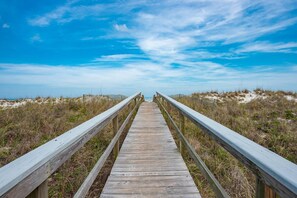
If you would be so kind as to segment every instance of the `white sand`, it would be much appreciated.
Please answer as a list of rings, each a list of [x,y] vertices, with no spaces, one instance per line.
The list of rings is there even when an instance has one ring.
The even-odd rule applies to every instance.
[[[4,109],[11,108],[16,108],[28,104],[26,103],[44,104],[48,103],[52,103],[56,104],[64,102],[70,99],[68,98],[62,98],[58,97],[60,98],[47,98],[29,99],[11,100],[0,99],[0,108]],[[71,100],[79,101],[84,102],[82,101],[89,102],[95,99],[98,100],[106,99],[110,99],[109,97],[105,96],[95,96],[91,95],[84,98],[82,97],[75,98],[71,98]]]
[[[291,95],[286,95],[284,96],[288,101],[292,101],[297,102],[297,98],[296,98]]]

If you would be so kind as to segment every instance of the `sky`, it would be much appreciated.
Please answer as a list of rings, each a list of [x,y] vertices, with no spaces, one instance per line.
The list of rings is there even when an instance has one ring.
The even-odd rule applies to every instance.
[[[47,96],[68,96],[72,97],[84,94],[119,94],[130,95],[141,90],[145,96],[152,96],[157,90],[167,94],[187,94],[203,91],[225,91],[261,88],[265,89],[297,91],[297,0],[185,0],[181,1],[169,0],[156,1],[132,0],[105,1],[101,0],[45,0],[41,1],[31,0],[1,0],[0,5],[0,98],[9,98]]]

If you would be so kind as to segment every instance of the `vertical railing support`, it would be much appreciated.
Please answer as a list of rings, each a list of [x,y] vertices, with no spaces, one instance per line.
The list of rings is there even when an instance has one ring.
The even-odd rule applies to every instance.
[[[179,125],[181,133],[184,135],[185,129],[185,118],[183,114],[179,111],[180,127]],[[181,140],[180,139],[179,144],[180,153],[183,154],[185,149],[184,150],[184,146]]]
[[[273,189],[266,185],[265,186],[265,198],[277,198],[278,197],[276,193]]]
[[[256,198],[264,198],[265,192],[265,186],[263,182],[258,178],[256,180]]]
[[[113,123],[113,135],[115,136],[117,134],[118,130],[118,114],[115,118],[114,117],[112,121]],[[118,140],[113,150],[114,158],[115,160],[117,156],[118,156],[119,150],[119,140]]]
[[[169,102],[165,102],[167,103],[168,112],[170,115],[171,111],[171,106]]]
[[[130,103],[132,102],[130,102],[127,107],[128,111],[130,112],[133,108],[132,104]]]
[[[276,198],[278,197],[275,191],[268,186],[263,183],[258,177],[257,179],[256,194],[256,198]]]
[[[48,180],[45,180],[44,182],[40,184],[37,188],[28,195],[27,198],[48,198]]]

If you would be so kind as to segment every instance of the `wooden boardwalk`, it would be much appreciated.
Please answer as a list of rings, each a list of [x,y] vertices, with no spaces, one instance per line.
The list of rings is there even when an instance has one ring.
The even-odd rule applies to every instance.
[[[142,103],[125,140],[102,192],[100,197],[201,197],[190,174],[177,148],[173,138],[159,109],[155,103],[151,102]]]
[[[139,109],[113,167],[110,175],[100,196],[103,197],[201,197],[177,148],[158,106],[154,103],[143,102],[143,95],[139,92],[125,99],[111,108],[94,117],[20,157],[0,168],[0,197],[48,197],[48,179],[58,168],[95,135],[99,135],[108,124],[112,122],[114,136],[109,144],[79,188],[74,196],[76,198],[85,197],[114,148],[114,156],[118,153],[118,142],[121,135],[134,113]],[[217,197],[230,197],[226,191],[208,168],[184,135],[185,118],[201,129],[210,137],[246,166],[256,177],[256,197],[261,198],[268,197],[297,197],[297,165],[287,160],[266,148],[248,139],[236,132],[207,117],[166,95],[161,93],[157,92],[153,99],[164,112],[186,150],[207,181]],[[168,104],[179,112],[179,128],[166,108]],[[118,129],[118,117],[124,111],[130,112]]]

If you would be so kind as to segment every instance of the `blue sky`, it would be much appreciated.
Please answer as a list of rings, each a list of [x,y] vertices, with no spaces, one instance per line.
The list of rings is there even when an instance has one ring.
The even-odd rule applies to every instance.
[[[157,90],[162,91],[168,94],[181,93],[188,94],[194,92],[212,90],[224,91],[248,88],[280,89],[297,91],[297,0],[216,0],[154,1],[124,1],[74,0],[70,1],[52,0],[44,1],[26,0],[2,0],[0,4],[0,98],[7,98],[45,96],[76,96],[85,93],[122,94],[129,95],[139,90],[149,97]]]

